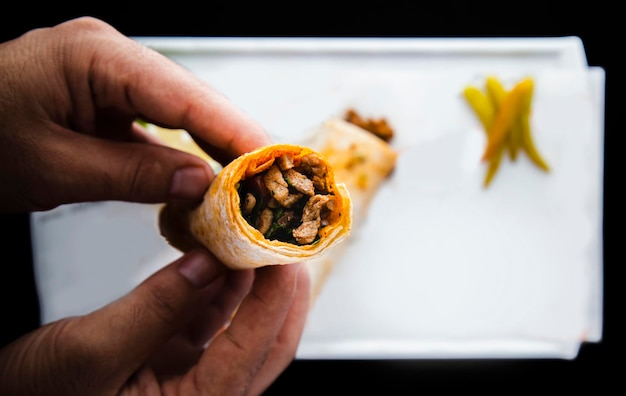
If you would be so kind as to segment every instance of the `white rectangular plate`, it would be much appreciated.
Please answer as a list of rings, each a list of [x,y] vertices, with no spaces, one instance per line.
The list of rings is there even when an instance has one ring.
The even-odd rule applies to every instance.
[[[364,222],[348,241],[349,245],[312,308],[297,356],[302,359],[361,359],[487,357],[546,357],[575,358],[581,341],[599,342],[602,325],[602,174],[604,90],[604,70],[589,67],[579,38],[485,39],[295,39],[211,38],[139,38],[135,39],[175,60],[217,88],[267,128],[276,141],[297,142],[323,121],[352,107],[365,116],[386,117],[396,131],[393,144],[400,154],[396,170],[377,195]],[[178,256],[160,237],[156,225],[156,206],[109,202],[92,204],[69,205],[32,216],[34,256],[44,322],[92,310],[126,292],[153,271]],[[479,160],[485,141],[479,123],[460,94],[466,84],[482,84],[491,73],[509,85],[528,75],[535,79],[532,125],[537,145],[553,169],[549,175],[539,171],[523,156],[516,162],[505,161],[489,190],[481,188],[484,166]]]

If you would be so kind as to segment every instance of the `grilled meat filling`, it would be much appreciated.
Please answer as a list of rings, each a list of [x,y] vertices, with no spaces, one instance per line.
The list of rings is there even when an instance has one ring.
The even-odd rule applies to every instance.
[[[315,243],[319,238],[319,230],[328,224],[328,218],[335,205],[334,196],[329,193],[325,182],[327,170],[322,160],[313,154],[308,154],[298,159],[286,154],[275,159],[274,163],[268,169],[249,178],[241,180],[238,187],[241,205],[241,213],[248,223],[263,234],[265,238],[300,245]]]

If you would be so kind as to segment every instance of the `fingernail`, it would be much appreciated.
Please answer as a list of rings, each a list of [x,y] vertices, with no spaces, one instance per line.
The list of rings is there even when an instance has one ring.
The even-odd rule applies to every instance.
[[[173,177],[170,192],[171,196],[176,198],[193,199],[201,197],[206,191],[209,185],[209,178],[205,170],[200,167],[186,167],[176,171]]]
[[[216,276],[215,266],[212,266],[209,257],[204,253],[200,251],[195,251],[186,254],[181,260],[178,270],[180,274],[194,285],[201,288],[210,283]]]

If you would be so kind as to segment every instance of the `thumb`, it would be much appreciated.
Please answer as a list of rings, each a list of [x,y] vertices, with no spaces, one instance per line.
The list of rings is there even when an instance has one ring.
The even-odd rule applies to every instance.
[[[91,348],[96,348],[101,365],[99,369],[112,374],[112,379],[120,388],[128,377],[148,361],[153,354],[174,335],[189,323],[202,295],[202,291],[211,285],[222,280],[226,273],[226,268],[205,250],[198,249],[190,252],[153,275],[124,297],[84,317],[83,326],[80,330],[85,334],[90,334]]]
[[[172,199],[200,199],[215,175],[206,161],[194,155],[160,145],[147,143],[112,141],[76,133],[63,134],[58,133],[48,137],[47,144],[37,147],[33,155],[35,164],[46,164],[40,167],[29,167],[30,178],[38,182],[26,184],[36,190],[29,193],[34,201],[27,210],[36,210],[49,209],[65,203],[112,200],[146,203],[166,202]]]

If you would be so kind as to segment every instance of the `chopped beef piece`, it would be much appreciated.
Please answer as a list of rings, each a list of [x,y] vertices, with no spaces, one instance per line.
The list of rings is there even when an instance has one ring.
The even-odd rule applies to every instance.
[[[249,193],[246,193],[244,201],[242,204],[242,212],[245,214],[250,214],[254,208],[256,204],[256,199],[253,194]]]
[[[289,194],[280,204],[285,207],[288,208],[292,207],[295,203],[296,203],[303,197],[303,193],[296,193],[292,194]]]
[[[321,220],[320,227],[324,227],[328,225],[329,225],[329,216],[331,213],[336,207],[336,200],[332,196],[328,201],[323,209],[322,208],[321,215]]]
[[[292,157],[286,154],[284,154],[275,160],[280,169],[283,171],[293,168],[294,166]]]
[[[261,211],[261,212],[257,220],[256,228],[263,234],[266,234],[269,230],[273,220],[273,213],[270,209],[266,208]]]
[[[270,192],[272,197],[277,201],[282,204],[288,197],[289,193],[288,183],[284,179],[281,171],[276,165],[272,165],[267,171],[264,176],[264,181],[265,185]]]
[[[300,166],[312,175],[321,177],[325,177],[327,172],[326,164],[318,156],[311,154],[307,154],[301,158]]]
[[[297,228],[293,230],[293,235],[298,243],[302,245],[312,243],[315,239],[319,230],[321,220],[318,218],[311,221],[304,222]]]
[[[289,169],[284,172],[284,179],[292,186],[298,191],[309,196],[313,196],[315,191],[314,190],[313,182],[304,175],[300,173],[293,169]]]
[[[329,196],[325,195],[321,195],[317,194],[309,199],[306,204],[303,210],[302,215],[302,221],[304,222],[313,220],[320,217],[320,213],[323,208],[330,200]]]
[[[303,210],[302,219],[302,224],[293,231],[293,235],[298,243],[303,244],[313,243],[318,233],[321,222],[321,217],[320,215],[323,208],[330,200],[329,196],[325,195],[321,195],[317,194],[310,198],[307,202]]]
[[[354,109],[348,109],[345,114],[345,120],[370,132],[384,141],[389,142],[393,138],[394,132],[393,128],[390,126],[385,118],[380,118],[378,119],[361,117]]]
[[[315,188],[320,191],[327,191],[327,186],[325,185],[325,181],[327,170],[325,163],[321,159],[314,155],[310,154],[302,157],[300,165],[304,172],[310,175],[312,181]]]

